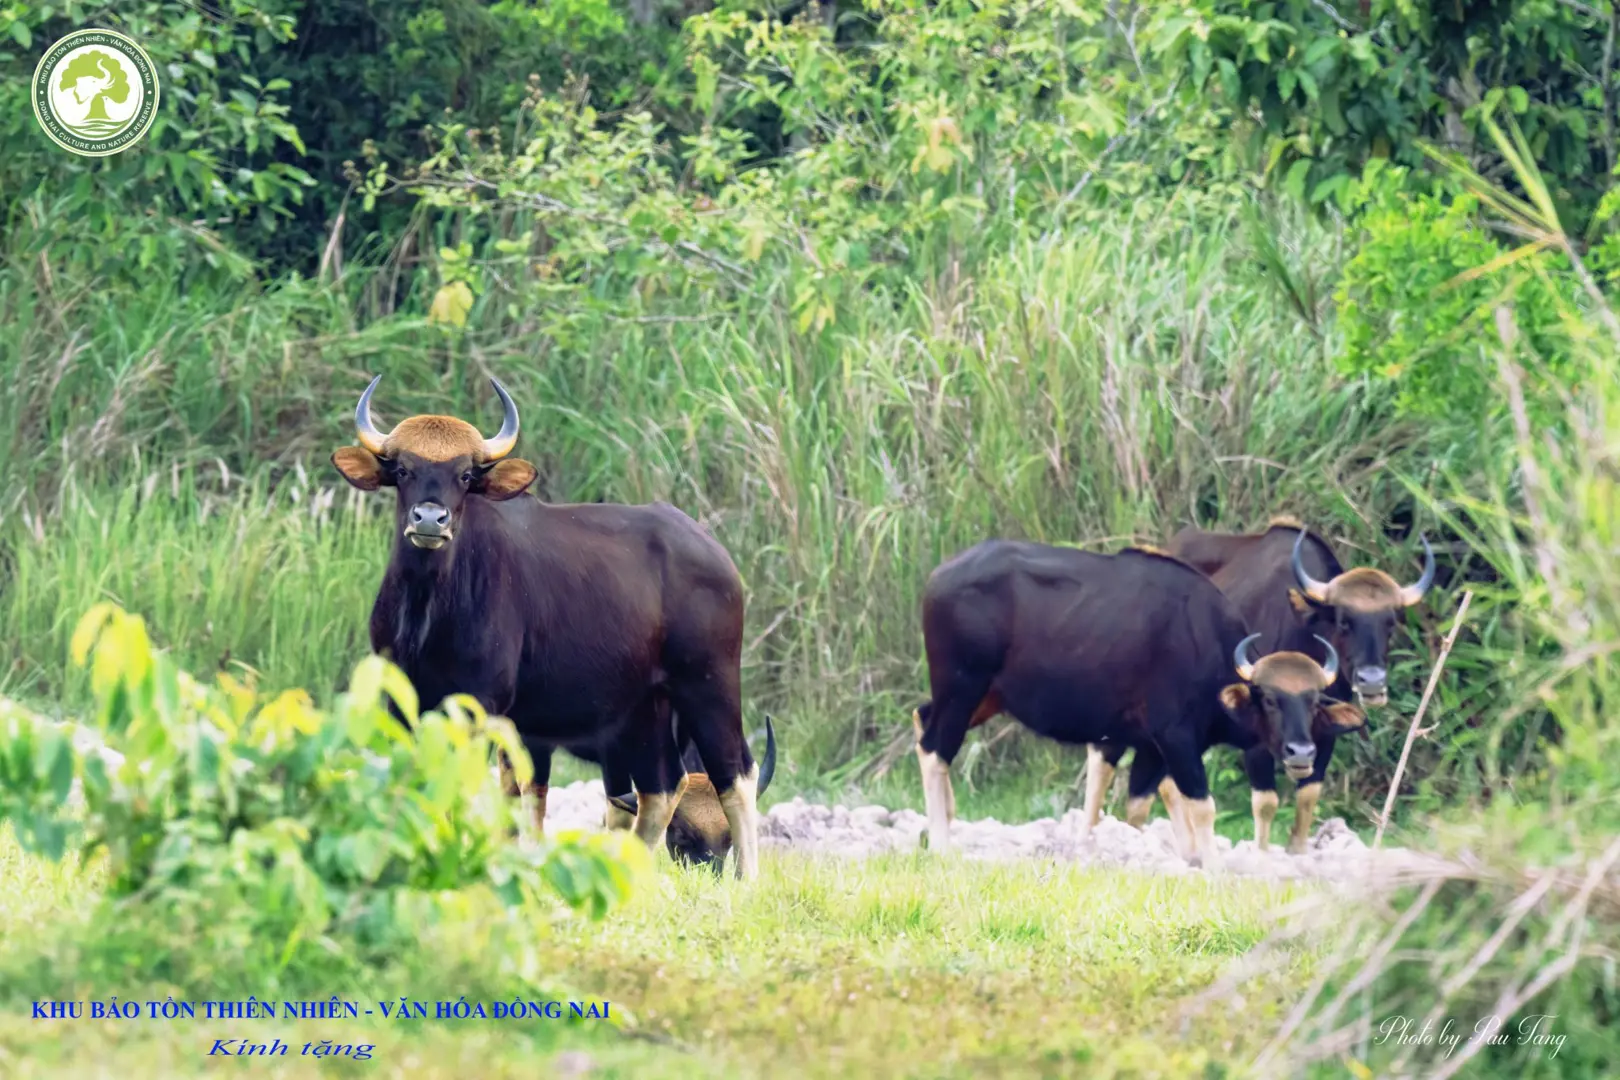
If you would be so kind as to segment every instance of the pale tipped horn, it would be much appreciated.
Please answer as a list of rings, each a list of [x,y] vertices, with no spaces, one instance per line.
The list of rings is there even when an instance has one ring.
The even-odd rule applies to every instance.
[[[1329,584],[1315,579],[1305,570],[1302,559],[1302,546],[1307,532],[1301,528],[1294,546],[1291,563],[1296,582],[1300,589],[1307,597],[1320,603],[1327,603]]]
[[[1432,549],[1424,534],[1420,534],[1420,541],[1425,551],[1425,561],[1424,568],[1419,580],[1415,583],[1402,588],[1401,595],[1404,606],[1411,606],[1420,602],[1433,583],[1436,572],[1436,563]]]
[[[371,417],[370,404],[373,393],[382,376],[378,374],[373,379],[360,397],[355,414],[355,421],[358,443],[373,455],[382,456],[387,435],[380,433],[375,426]]]
[[[515,446],[519,430],[519,421],[517,407],[508,393],[499,381],[492,377],[490,381],[503,405],[503,421],[500,430],[494,437],[485,439],[483,445],[484,457],[486,461],[500,460],[509,454]]]
[[[1256,633],[1248,636],[1239,643],[1234,652],[1234,665],[1237,673],[1244,681],[1251,681],[1255,665],[1249,657],[1249,649],[1251,644],[1263,635]]]
[[[1316,639],[1325,647],[1327,655],[1325,662],[1321,665],[1324,677],[1323,684],[1324,689],[1332,684],[1338,675],[1339,667],[1339,658],[1337,652],[1332,643],[1319,635],[1315,635]]]

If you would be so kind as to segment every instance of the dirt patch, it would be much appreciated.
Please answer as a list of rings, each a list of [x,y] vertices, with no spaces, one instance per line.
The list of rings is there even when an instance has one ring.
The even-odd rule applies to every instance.
[[[1046,858],[1172,874],[1199,873],[1174,851],[1169,820],[1157,816],[1141,832],[1117,819],[1105,815],[1089,839],[1080,840],[1083,811],[1075,809],[1058,818],[1046,818],[1009,825],[989,818],[972,821],[957,819],[951,830],[952,849],[967,857],[985,859]],[[761,817],[761,839],[763,847],[812,851],[834,856],[859,858],[881,853],[916,851],[927,826],[925,816],[911,809],[892,810],[876,805],[850,807],[814,804],[799,797],[773,805]],[[1261,852],[1250,839],[1235,843],[1218,836],[1223,871],[1246,876],[1359,880],[1371,873],[1415,869],[1427,859],[1410,849],[1386,847],[1374,852],[1338,817],[1320,822],[1305,853],[1291,856],[1277,843]],[[548,792],[547,830],[602,828],[605,803],[600,780],[582,780]],[[1286,831],[1279,823],[1275,839],[1286,843]]]

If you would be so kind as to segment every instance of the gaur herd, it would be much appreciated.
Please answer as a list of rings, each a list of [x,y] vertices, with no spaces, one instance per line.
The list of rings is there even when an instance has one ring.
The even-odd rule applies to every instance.
[[[331,455],[336,470],[357,489],[396,489],[394,547],[369,619],[371,648],[400,666],[427,705],[461,692],[511,720],[534,764],[533,781],[520,793],[509,761],[499,762],[507,795],[531,797],[536,831],[543,825],[553,750],[559,747],[600,766],[609,802],[605,821],[682,860],[720,867],[729,852],[741,879],[758,875],[758,797],[771,781],[776,755],[774,724],[767,715],[762,769],[744,735],[740,670],[744,616],[743,582],[728,552],[696,521],[671,505],[550,504],[529,493],[537,469],[512,455],[519,433],[518,409],[503,385],[491,378],[505,415],[495,437],[449,415],[414,415],[382,433],[370,413],[380,375],[361,394],[354,418],[358,442]],[[1207,867],[1218,861],[1205,753],[1218,743],[1241,751],[1251,790],[1256,844],[1266,848],[1277,807],[1277,762],[1295,784],[1296,816],[1288,851],[1304,851],[1327,766],[1339,735],[1365,727],[1365,710],[1387,702],[1389,640],[1403,608],[1420,602],[1436,576],[1434,555],[1425,539],[1422,576],[1408,587],[1374,567],[1344,569],[1325,539],[1281,518],[1254,536],[1182,530],[1164,550],[1134,546],[1109,555],[1022,541],[987,540],[947,560],[928,577],[921,608],[930,695],[913,713],[931,851],[946,851],[955,807],[949,770],[969,730],[1002,713],[1054,741],[1089,747],[1083,829],[1098,822],[1104,792],[1129,749],[1127,821],[1141,828],[1156,794],[1164,800],[1182,857]]]

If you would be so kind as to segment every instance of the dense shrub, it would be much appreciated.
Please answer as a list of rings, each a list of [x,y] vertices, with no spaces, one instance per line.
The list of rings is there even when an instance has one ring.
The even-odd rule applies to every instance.
[[[0,698],[0,819],[9,820],[25,847],[59,859],[66,851],[107,855],[109,894],[228,919],[260,942],[345,941],[364,953],[415,935],[407,914],[417,900],[483,888],[511,905],[556,898],[599,917],[625,897],[647,851],[622,834],[526,843],[508,839],[515,813],[492,775],[491,752],[500,746],[515,758],[520,774],[532,767],[508,720],[485,716],[471,699],[448,699],[440,712],[419,712],[414,691],[398,670],[376,656],[363,660],[330,712],[317,709],[303,690],[286,691],[268,700],[224,673],[211,686],[193,679],[151,646],[142,620],[108,603],[90,610],[73,635],[74,661],[88,666],[97,705],[81,725],[59,724]],[[69,799],[76,781],[83,794],[82,812]]]
[[[1430,419],[1440,417],[1464,423],[1504,415],[1508,404],[1501,390],[1495,355],[1500,346],[1493,313],[1499,304],[1511,303],[1536,352],[1525,397],[1539,426],[1563,412],[1559,392],[1570,385],[1573,373],[1566,319],[1578,316],[1578,284],[1554,256],[1526,263],[1533,246],[1509,253],[1485,230],[1481,202],[1476,196],[1412,191],[1404,168],[1380,169],[1375,161],[1355,193],[1361,241],[1343,271],[1335,296],[1343,339],[1341,366],[1346,373],[1390,380],[1397,386],[1400,408]]]

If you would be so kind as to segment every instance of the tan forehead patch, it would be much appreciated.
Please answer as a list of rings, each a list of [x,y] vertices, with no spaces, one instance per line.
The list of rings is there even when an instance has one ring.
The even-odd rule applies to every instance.
[[[1303,653],[1284,651],[1263,656],[1256,664],[1250,681],[1287,694],[1295,695],[1322,688],[1324,671],[1316,661]]]
[[[676,815],[686,826],[701,835],[712,850],[729,844],[729,824],[712,783],[705,774],[688,774],[689,784],[677,808]]]
[[[1306,528],[1299,519],[1286,515],[1279,515],[1271,518],[1267,525],[1267,529],[1278,528],[1284,528],[1296,530],[1302,530]]]
[[[450,461],[462,456],[481,457],[484,439],[478,430],[470,424],[457,418],[437,415],[420,415],[400,421],[384,442],[385,456],[392,457],[402,450],[425,460],[435,462]]]
[[[1330,583],[1327,596],[1332,604],[1356,611],[1368,612],[1402,606],[1400,585],[1388,574],[1376,568],[1361,567],[1344,572]]]

